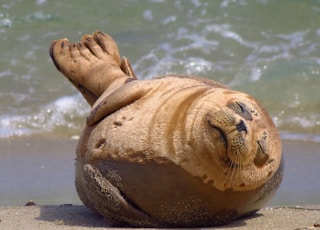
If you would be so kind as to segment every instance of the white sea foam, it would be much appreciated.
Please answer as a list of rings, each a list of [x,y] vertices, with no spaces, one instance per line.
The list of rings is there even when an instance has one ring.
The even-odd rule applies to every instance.
[[[76,94],[78,95],[72,96],[66,96],[59,98],[55,101],[44,106],[35,111],[31,114],[26,114],[4,115],[0,116],[0,137],[4,137],[26,135],[34,133],[39,133],[44,132],[48,133],[56,131],[57,129],[68,130],[68,129],[81,131],[80,130],[83,125],[85,118],[89,111],[89,107],[85,103],[80,95]],[[80,120],[77,118],[83,118]],[[66,133],[70,133],[67,130]]]

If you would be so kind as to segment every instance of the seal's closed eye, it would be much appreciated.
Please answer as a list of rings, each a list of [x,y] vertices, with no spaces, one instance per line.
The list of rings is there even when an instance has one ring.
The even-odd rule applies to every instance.
[[[241,102],[235,101],[236,102],[232,102],[228,103],[227,107],[231,109],[244,118],[244,119],[252,121],[252,117],[250,111],[250,110],[245,104]]]

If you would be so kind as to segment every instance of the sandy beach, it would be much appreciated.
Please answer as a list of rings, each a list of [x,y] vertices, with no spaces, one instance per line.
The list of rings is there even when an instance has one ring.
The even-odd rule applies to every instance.
[[[23,229],[27,230],[32,229],[42,229],[46,230],[57,229],[63,229],[67,230],[76,229],[97,229],[95,230],[110,228],[102,217],[92,212],[83,206],[59,205],[61,206],[39,206],[17,207],[0,207],[0,229]],[[250,229],[317,229],[320,225],[320,206],[304,206],[306,207],[276,208],[266,208],[261,210],[255,215],[251,217],[234,221],[231,224],[214,228],[204,228],[207,229],[241,229],[245,230]],[[124,228],[115,228],[118,229],[126,229]]]
[[[1,152],[0,157],[0,179],[1,183],[0,192],[0,229],[85,229],[93,227],[99,229],[110,227],[101,216],[95,214],[82,205],[76,194],[74,186],[74,152],[78,140],[40,136],[29,136],[4,139],[0,139]],[[260,210],[255,216],[245,219],[241,219],[218,229],[226,229],[230,228],[241,229],[312,229],[320,223],[320,186],[318,182],[320,156],[319,152],[320,144],[309,142],[302,142],[284,141],[283,146],[285,161],[285,174],[283,182],[275,196],[269,203],[267,208]],[[31,199],[37,206],[23,206]]]

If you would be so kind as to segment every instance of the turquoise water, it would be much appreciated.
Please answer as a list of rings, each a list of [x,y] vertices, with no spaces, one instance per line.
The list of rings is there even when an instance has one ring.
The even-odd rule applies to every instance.
[[[221,82],[235,89],[247,92],[255,97],[266,107],[280,131],[283,139],[293,139],[320,142],[320,1],[312,0],[285,0],[281,1],[265,0],[223,0],[219,1],[181,0],[158,0],[86,1],[80,0],[62,1],[36,0],[32,1],[14,0],[2,0],[0,6],[0,137],[4,138],[17,135],[28,135],[36,133],[70,137],[79,134],[89,110],[88,105],[71,85],[54,67],[49,57],[48,50],[51,40],[66,37],[75,42],[84,34],[93,32],[98,29],[111,35],[118,43],[121,54],[129,58],[138,77],[146,79],[170,73],[194,75],[213,79]]]

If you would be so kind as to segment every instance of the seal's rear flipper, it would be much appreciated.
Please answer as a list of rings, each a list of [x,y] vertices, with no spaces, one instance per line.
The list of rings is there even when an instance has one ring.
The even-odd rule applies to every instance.
[[[90,35],[84,35],[79,43],[71,43],[65,38],[52,42],[49,52],[52,59],[56,67],[63,75],[67,77],[72,84],[79,90],[90,105],[93,105],[96,101],[110,85],[119,80],[125,82],[128,78],[136,79],[133,71],[129,62],[126,58],[121,59],[117,45],[113,39],[108,35],[98,31]],[[117,87],[121,87],[121,84],[117,83]]]

